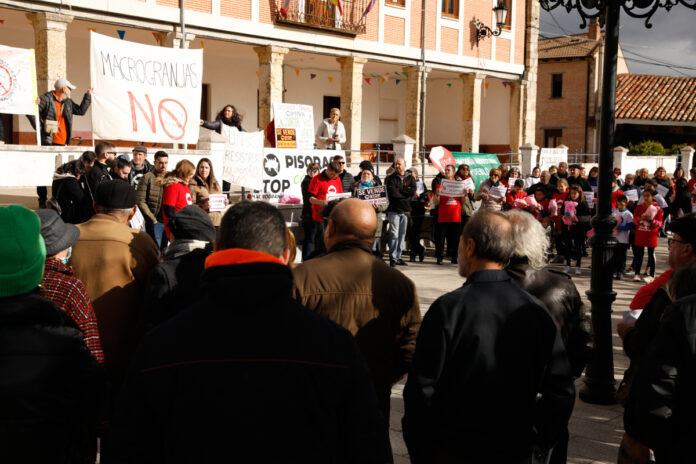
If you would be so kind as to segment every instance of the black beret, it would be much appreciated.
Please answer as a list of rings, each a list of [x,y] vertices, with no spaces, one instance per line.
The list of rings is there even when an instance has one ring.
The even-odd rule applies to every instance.
[[[208,214],[202,209],[195,205],[189,205],[179,210],[169,221],[169,228],[175,239],[190,239],[210,242],[214,242],[216,237],[216,231]]]
[[[95,197],[95,201],[98,206],[108,209],[126,209],[131,208],[137,204],[137,197],[135,189],[127,182],[121,179],[105,181],[99,184],[96,190]]]

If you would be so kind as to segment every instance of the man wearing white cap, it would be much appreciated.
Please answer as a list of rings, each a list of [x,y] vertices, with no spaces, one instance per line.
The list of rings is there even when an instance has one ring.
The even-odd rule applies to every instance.
[[[59,78],[54,85],[55,90],[47,92],[37,99],[38,110],[41,126],[41,145],[45,146],[56,145],[70,145],[73,115],[85,115],[91,103],[91,89],[87,90],[80,105],[71,100],[71,90],[77,88],[64,78]],[[47,194],[46,187],[41,186],[36,188],[39,196],[39,207],[44,208]],[[31,125],[35,128],[35,119],[33,115],[27,115]]]

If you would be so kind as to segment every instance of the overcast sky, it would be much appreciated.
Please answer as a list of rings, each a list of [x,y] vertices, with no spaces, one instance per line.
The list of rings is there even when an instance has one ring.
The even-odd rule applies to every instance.
[[[646,29],[644,19],[633,18],[623,13],[620,22],[620,44],[624,52],[630,72],[642,74],[657,74],[696,77],[696,10],[689,9],[679,4],[668,12],[660,7],[651,19],[652,29]],[[547,37],[585,32],[578,27],[583,22],[575,9],[569,13],[561,6],[550,12],[541,9],[540,27],[541,35]],[[669,65],[679,65],[687,68],[671,68],[661,65],[665,63]]]

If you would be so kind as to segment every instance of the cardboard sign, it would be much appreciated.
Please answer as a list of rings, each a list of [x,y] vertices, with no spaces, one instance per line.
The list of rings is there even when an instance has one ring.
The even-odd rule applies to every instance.
[[[310,150],[314,148],[315,138],[315,132],[313,114],[313,107],[310,105],[306,105],[282,103],[273,103],[274,123],[276,130],[276,148],[293,148],[306,150]],[[294,132],[295,146],[291,146],[291,140],[286,140],[285,137],[290,137]],[[284,139],[277,138],[280,133]]]
[[[263,189],[263,155],[264,135],[263,131],[253,132],[240,132],[236,127],[232,127],[222,124],[222,135],[226,138],[222,177],[226,181],[233,185],[259,190]]]
[[[465,185],[465,189],[468,191],[469,190],[475,190],[476,188],[476,187],[473,180],[469,177],[463,181]]]
[[[130,227],[137,230],[143,230],[145,224],[144,217],[141,212],[139,208],[136,205],[136,212],[132,219],[130,221]]]
[[[226,208],[226,195],[222,194],[210,194],[209,197],[209,211],[211,212],[224,211]]]
[[[296,129],[293,128],[289,129],[276,129],[276,148],[286,148],[293,149],[297,148],[297,138]]]
[[[467,186],[466,182],[462,181],[451,180],[443,179],[440,184],[439,195],[451,197],[462,197],[467,195]]]
[[[423,182],[423,181],[418,180],[417,183],[417,187],[416,194],[419,195],[420,195],[425,192],[425,185]]]
[[[327,150],[300,150],[265,148],[262,166],[262,186],[259,190],[264,192],[258,198],[271,202],[277,202],[282,195],[290,195],[302,199],[301,184],[306,175],[307,166],[312,163],[318,163],[322,172],[326,168],[335,155],[345,155],[343,151]]]
[[[639,201],[639,198],[638,191],[634,189],[632,189],[624,192],[625,195],[629,201],[633,201],[635,202]]]
[[[194,144],[198,142],[203,71],[203,53],[201,49],[181,49],[139,44],[106,36],[91,32],[90,70],[92,91],[92,125],[94,138],[164,143]]]
[[[382,185],[382,186],[371,187],[359,189],[356,192],[357,198],[368,202],[373,205],[384,205],[388,204],[387,192],[386,191],[386,186]]]
[[[658,194],[654,197],[654,201],[657,202],[657,203],[660,208],[667,208],[668,206],[668,204],[665,200],[662,195]]]
[[[592,191],[588,192],[583,192],[584,195],[587,203],[590,205],[592,205],[594,201],[594,192],[590,192]]]
[[[660,184],[657,184],[657,191],[662,197],[666,197],[667,196],[669,192],[669,188],[666,187]]]
[[[539,166],[542,171],[547,170],[551,166],[558,166],[562,162],[567,162],[567,149],[561,148],[543,148],[540,150],[539,161]]]
[[[37,92],[34,50],[9,47],[0,45],[0,113],[13,114],[35,114]]]
[[[344,193],[327,193],[326,197],[326,201],[330,202],[331,201],[338,200],[346,198],[351,198],[352,194],[350,192],[346,192]]]

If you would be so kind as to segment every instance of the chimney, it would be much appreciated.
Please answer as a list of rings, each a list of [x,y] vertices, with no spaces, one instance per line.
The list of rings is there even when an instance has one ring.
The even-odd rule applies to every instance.
[[[592,18],[590,24],[589,23],[588,38],[591,40],[597,41],[600,40],[600,27],[599,23],[598,18]]]

